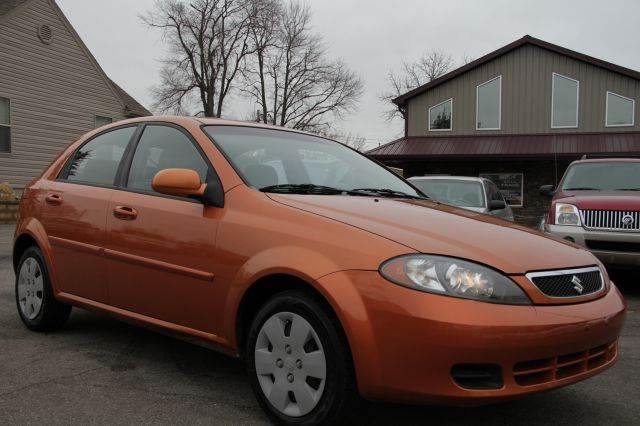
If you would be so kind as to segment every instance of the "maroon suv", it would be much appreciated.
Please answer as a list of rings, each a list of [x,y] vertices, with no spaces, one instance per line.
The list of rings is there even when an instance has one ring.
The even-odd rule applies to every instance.
[[[550,184],[540,188],[541,193],[554,196],[544,224],[544,231],[548,233],[582,245],[589,249],[606,264],[624,266],[640,266],[640,159],[586,159],[573,162],[567,169],[556,191]]]

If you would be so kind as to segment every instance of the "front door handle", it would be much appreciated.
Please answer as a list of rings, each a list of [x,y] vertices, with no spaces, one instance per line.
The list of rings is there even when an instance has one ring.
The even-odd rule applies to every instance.
[[[117,218],[123,220],[134,220],[137,218],[138,212],[134,209],[130,207],[124,206],[116,206],[113,211],[113,215]]]
[[[60,195],[56,194],[50,194],[45,197],[46,204],[47,203],[51,205],[60,205],[62,202],[62,198]]]

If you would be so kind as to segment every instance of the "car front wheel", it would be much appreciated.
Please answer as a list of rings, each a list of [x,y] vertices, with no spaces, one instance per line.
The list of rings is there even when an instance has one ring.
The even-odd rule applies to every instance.
[[[339,323],[321,302],[303,292],[286,292],[271,298],[259,311],[253,321],[247,338],[246,357],[246,366],[253,389],[261,405],[273,420],[279,423],[296,425],[329,424],[340,422],[352,414],[358,400],[350,352]]]

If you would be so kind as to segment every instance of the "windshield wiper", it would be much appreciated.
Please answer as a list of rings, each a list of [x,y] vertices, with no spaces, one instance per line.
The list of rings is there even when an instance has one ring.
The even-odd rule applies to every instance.
[[[427,196],[417,196],[394,190],[383,188],[356,188],[347,192],[354,195],[361,194],[369,194],[386,197],[395,198],[420,199],[424,200],[430,198]]]
[[[640,188],[617,188],[619,189],[615,189],[615,191],[640,191]]]
[[[337,195],[346,192],[337,188],[319,185],[309,184],[280,184],[278,185],[271,185],[260,188],[261,192],[285,193],[302,194],[332,195]]]
[[[261,192],[298,194],[321,195],[341,195],[364,196],[377,196],[393,198],[428,199],[428,197],[415,196],[399,191],[389,189],[373,188],[359,188],[351,190],[342,189],[326,186],[311,184],[280,184],[278,185],[272,185],[260,188]]]
[[[600,191],[601,189],[589,187],[576,187],[574,188],[565,188],[562,190],[569,191],[585,190],[589,190]]]

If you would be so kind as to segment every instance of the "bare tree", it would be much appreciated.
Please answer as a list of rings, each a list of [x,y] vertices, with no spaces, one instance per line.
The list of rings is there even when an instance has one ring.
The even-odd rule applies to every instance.
[[[323,137],[337,141],[342,143],[358,151],[360,151],[365,147],[366,143],[366,138],[354,133],[350,132],[344,133],[330,129],[324,129],[317,132],[318,135]]]
[[[210,117],[220,117],[223,113],[225,101],[231,92],[246,57],[252,52],[248,40],[253,19],[251,4],[248,0],[191,0],[187,2],[179,0],[156,0],[154,7],[140,18],[150,27],[161,30],[169,46],[169,54],[164,58],[161,73],[161,83],[153,89],[155,100],[154,108],[181,114],[194,102],[201,105],[201,110],[197,113]]]
[[[475,59],[475,58],[467,53],[464,53],[462,57],[460,62],[461,64],[461,66],[466,65],[469,63],[474,61]]]
[[[362,151],[366,144],[366,138],[363,137],[356,134],[353,134],[349,132],[338,139],[337,140],[353,148],[358,151]]]
[[[453,67],[454,63],[452,56],[450,54],[437,50],[433,50],[426,53],[416,61],[412,62],[403,61],[401,71],[397,73],[393,71],[388,72],[387,79],[389,86],[389,90],[381,94],[380,99],[387,103],[391,103],[391,101],[399,96],[433,80],[445,74]],[[384,113],[385,118],[390,121],[396,117],[406,119],[406,112],[404,109],[394,105]]]
[[[308,5],[295,0],[283,4],[279,1],[267,2],[256,0],[259,6],[255,8],[257,25],[252,33],[252,40],[255,45],[255,54],[248,59],[254,63],[246,68],[245,75],[247,82],[243,91],[257,102],[260,113],[259,120],[265,123],[312,131],[316,131],[329,128],[331,121],[355,110],[356,103],[363,90],[363,82],[342,61],[328,60],[321,37],[311,31],[311,12]]]

